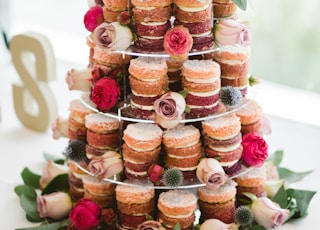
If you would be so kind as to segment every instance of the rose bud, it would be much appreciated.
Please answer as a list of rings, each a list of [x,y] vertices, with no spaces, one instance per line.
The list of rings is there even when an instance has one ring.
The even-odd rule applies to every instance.
[[[121,173],[123,170],[123,162],[120,154],[114,151],[109,151],[104,154],[105,155],[99,156],[93,156],[90,161],[88,165],[88,168],[91,173],[96,176],[100,178],[110,178]]]
[[[69,219],[78,230],[89,230],[94,229],[99,225],[100,213],[100,208],[96,203],[91,200],[87,198],[82,198],[76,203],[74,207],[69,214]]]
[[[152,181],[154,183],[159,182],[162,177],[164,171],[163,167],[159,166],[161,165],[156,164],[152,164],[149,168],[147,172],[148,175],[151,182]]]
[[[186,59],[188,55],[188,54],[191,50],[193,44],[193,40],[187,28],[182,26],[174,26],[174,27],[168,30],[167,31],[164,37],[164,48],[165,52],[171,56],[172,58],[181,59]]]
[[[274,196],[277,192],[281,186],[285,184],[285,181],[283,180],[265,180],[264,183],[264,189],[267,195],[267,197],[271,198],[275,197]]]
[[[93,35],[92,37],[95,44],[99,46],[104,47],[108,49],[113,51],[120,50],[125,50],[131,45],[133,38],[133,36],[131,30],[126,26],[121,25],[119,22],[115,22],[109,23],[105,22],[100,25],[93,31]]]
[[[60,192],[56,192],[52,193],[40,196],[37,199],[37,209],[41,218],[48,217],[53,219],[56,220],[62,219],[63,217],[67,216],[69,212],[72,208],[72,201],[70,196],[68,193]]]
[[[248,28],[248,26],[246,22],[240,22],[236,20],[228,19],[224,20],[222,20],[216,25],[215,32],[214,37],[215,35],[215,40],[219,46],[233,45],[247,46],[250,44],[251,38],[251,34]]]
[[[39,181],[40,186],[43,190],[49,183],[49,182],[57,176],[59,175],[68,173],[69,169],[67,166],[55,163],[51,160],[49,160],[46,165],[43,169],[43,172],[41,177]]]
[[[90,8],[89,9],[84,16],[84,23],[85,27],[89,32],[93,32],[95,28],[99,25],[104,22],[103,10],[101,6],[97,5]]]
[[[266,228],[275,228],[281,226],[287,219],[289,215],[290,211],[287,209],[283,209],[276,203],[270,200],[269,198],[265,197],[260,197],[256,199],[255,199],[251,205],[251,209],[252,209],[255,221]]]
[[[243,151],[242,158],[243,162],[248,166],[258,167],[262,166],[265,160],[267,159],[268,155],[268,145],[265,141],[260,135],[252,133],[248,133],[244,135],[243,134],[242,141]]]
[[[65,80],[68,86],[69,90],[77,90],[85,92],[89,92],[91,91],[92,83],[92,69],[90,68],[89,68],[82,70],[78,70],[72,69],[69,71],[67,73]]]
[[[153,220],[148,220],[143,222],[137,226],[137,230],[163,230],[167,229],[163,227],[160,222]]]
[[[217,189],[221,186],[227,182],[228,177],[225,173],[219,161],[213,158],[204,158],[200,160],[200,162],[197,167],[196,174],[200,182],[205,183],[207,188],[211,190],[213,190]]]
[[[208,219],[203,222],[200,226],[200,229],[198,230],[237,230],[239,229],[237,225],[234,223],[227,224],[223,222],[218,219],[215,219],[211,218],[213,219]]]
[[[168,92],[160,97],[160,98],[154,101],[154,107],[156,115],[155,118],[155,122],[160,125],[164,128],[173,128],[178,125],[181,119],[186,106],[186,103],[184,98],[181,94],[174,92]]]
[[[63,119],[59,117],[57,117],[54,122],[53,122],[51,127],[52,133],[53,140],[54,139],[58,139],[62,137],[67,138],[68,138],[68,121],[67,119]]]

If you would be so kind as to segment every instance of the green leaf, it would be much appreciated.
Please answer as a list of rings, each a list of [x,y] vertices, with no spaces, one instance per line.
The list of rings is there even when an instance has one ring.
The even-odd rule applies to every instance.
[[[21,173],[21,176],[24,182],[24,184],[36,189],[40,189],[39,181],[40,181],[41,176],[37,174],[36,174],[31,171],[26,167],[25,167]]]
[[[180,224],[178,223],[174,225],[173,230],[180,230],[181,228],[180,229]]]
[[[247,4],[247,0],[233,0],[233,1],[240,9],[245,10],[246,10]]]
[[[287,206],[287,201],[288,199],[286,191],[283,185],[282,185],[272,199],[273,202],[274,200],[274,202],[279,204],[281,208],[286,208]]]
[[[43,154],[45,159],[48,161],[50,161],[50,160],[58,164],[64,165],[63,164],[65,163],[65,159],[63,159],[59,158],[52,154],[44,152]]]
[[[60,174],[50,181],[50,182],[43,190],[41,195],[48,194],[58,191],[67,191],[69,188],[68,178],[68,174]]]
[[[311,169],[311,171],[301,172],[295,172],[291,170],[286,168],[278,167],[278,169],[279,177],[288,181],[288,183],[292,183],[297,182],[304,178],[307,175],[313,172]]]
[[[266,228],[260,225],[254,225],[252,226],[251,226],[247,229],[250,230],[266,230]]]
[[[60,230],[64,229],[68,229],[66,228],[69,222],[68,218],[63,220],[59,221],[53,223],[40,225],[35,227],[26,228],[22,228],[16,229],[14,230],[55,230],[60,229]]]
[[[14,190],[17,195],[19,196],[23,195],[30,196],[32,198],[37,198],[37,194],[34,188],[31,187],[27,185],[18,185],[20,186],[16,186]]]
[[[272,163],[276,166],[279,166],[282,161],[284,153],[283,150],[278,150],[269,158],[274,162]]]
[[[33,197],[32,197],[22,194],[20,197],[20,204],[23,209],[26,213],[27,217],[28,220],[34,222],[38,222],[42,221],[42,219],[39,215],[37,208],[37,199]]]
[[[309,206],[311,200],[316,193],[316,191],[299,190],[295,189],[294,192],[295,192],[295,196],[296,200],[297,208],[298,209],[300,213],[300,217],[303,217],[307,215],[307,210]]]

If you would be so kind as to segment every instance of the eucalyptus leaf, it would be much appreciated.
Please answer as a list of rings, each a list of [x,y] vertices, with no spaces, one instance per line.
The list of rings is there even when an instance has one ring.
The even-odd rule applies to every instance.
[[[283,185],[278,189],[278,191],[277,192],[272,199],[272,201],[279,204],[281,208],[286,208],[287,206],[287,201],[288,199],[286,191]]]
[[[232,0],[240,9],[245,10],[246,10],[247,4],[247,0]]]
[[[297,208],[300,212],[300,216],[303,217],[307,215],[307,210],[309,206],[311,200],[316,193],[316,191],[312,191],[302,190],[295,189],[295,196],[297,207]]]
[[[270,160],[272,160],[274,165],[277,166],[279,166],[282,161],[284,153],[283,150],[277,150],[270,158]]]
[[[294,183],[299,181],[309,174],[313,172],[311,169],[311,171],[301,172],[295,172],[291,170],[286,168],[278,167],[279,178],[284,179],[289,183]]]
[[[30,198],[35,198],[35,199],[37,198],[37,194],[34,188],[31,187],[27,185],[19,185],[14,188],[15,193],[19,196],[24,195],[32,197]]]
[[[174,225],[173,230],[180,230],[181,228],[179,223],[178,223]]]
[[[25,211],[28,220],[34,222],[38,222],[42,221],[42,219],[39,215],[39,213],[37,209],[37,199],[23,194],[20,197],[20,204],[24,211]]]
[[[60,229],[60,230],[64,229],[68,229],[66,228],[69,222],[68,218],[63,220],[59,221],[53,223],[40,225],[38,226],[28,228],[24,228],[14,229],[17,230],[55,230]]]
[[[42,193],[43,194],[41,195],[48,194],[59,191],[68,191],[69,187],[68,178],[68,174],[60,174],[51,180],[47,186],[43,189]]]
[[[29,168],[25,167],[21,173],[21,176],[23,180],[25,185],[31,186],[31,187],[36,189],[40,189],[39,181],[40,181],[41,176],[32,172]]]
[[[63,164],[65,163],[65,159],[58,158],[58,157],[52,154],[44,152],[43,154],[45,159],[48,161],[50,161],[50,160],[58,164],[64,165]]]

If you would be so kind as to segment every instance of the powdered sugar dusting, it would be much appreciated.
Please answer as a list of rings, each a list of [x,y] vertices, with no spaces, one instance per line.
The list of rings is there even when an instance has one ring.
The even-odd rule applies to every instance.
[[[160,202],[166,206],[171,207],[189,207],[197,204],[197,199],[194,194],[188,191],[184,190],[169,190],[168,192],[164,192],[160,194],[159,199]]]
[[[233,113],[230,114],[226,115],[204,121],[202,123],[203,125],[207,125],[213,127],[219,128],[220,127],[227,127],[232,125],[237,124],[241,127],[240,118],[238,117]]]
[[[183,138],[189,136],[198,135],[200,138],[200,133],[198,129],[191,125],[185,125],[187,126],[181,125],[179,125],[171,129],[166,130],[163,135],[163,138]]]
[[[118,119],[107,116],[98,113],[94,113],[87,115],[85,119],[85,124],[87,128],[88,128],[93,125],[96,125],[100,127],[105,127],[107,130],[109,126],[110,127],[114,128],[115,127],[119,127],[120,123],[118,120]]]
[[[158,125],[154,124],[146,123],[136,123],[134,124],[129,124],[124,131],[124,135],[125,134],[139,140],[151,140],[157,138],[162,135],[163,132]]]
[[[135,58],[130,61],[130,65],[135,65],[142,66],[146,69],[157,70],[161,70],[165,68],[167,68],[166,60],[163,58],[153,57],[142,56]]]

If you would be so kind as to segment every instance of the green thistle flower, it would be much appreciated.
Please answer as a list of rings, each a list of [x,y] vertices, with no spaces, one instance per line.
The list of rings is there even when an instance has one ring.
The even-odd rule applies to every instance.
[[[179,169],[175,168],[170,168],[166,170],[165,171],[163,175],[163,182],[165,186],[171,187],[175,187],[180,186],[183,182],[183,175],[181,171]]]
[[[75,139],[76,140],[72,140],[65,149],[64,154],[67,158],[76,162],[82,162],[87,160],[86,151],[86,142],[81,140]]]
[[[245,227],[251,225],[251,224],[253,221],[253,214],[251,210],[248,206],[244,205],[242,205],[237,208],[235,212],[235,222],[241,226]]]
[[[221,88],[220,93],[220,101],[224,104],[228,106],[239,106],[241,103],[242,99],[242,95],[240,89],[234,87],[228,86]]]

